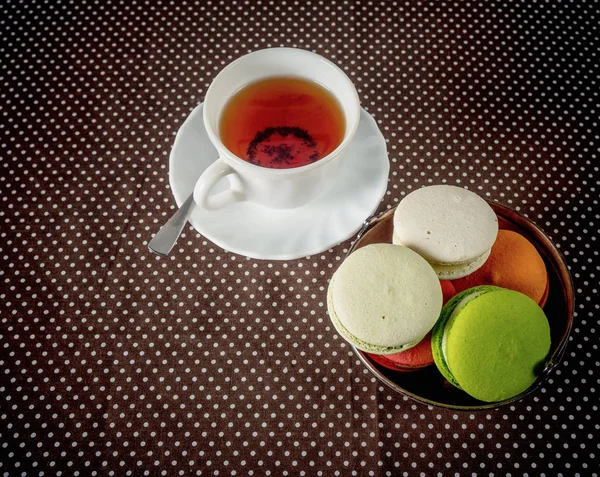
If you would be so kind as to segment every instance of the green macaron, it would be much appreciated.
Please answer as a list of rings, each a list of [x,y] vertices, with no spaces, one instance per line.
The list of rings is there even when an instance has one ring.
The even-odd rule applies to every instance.
[[[466,290],[453,297],[443,308],[432,334],[432,348],[435,362],[442,375],[451,383],[477,399],[486,402],[497,402],[512,398],[527,390],[537,380],[537,374],[542,367],[550,350],[550,327],[544,312],[535,301],[522,293],[494,286],[478,286]]]

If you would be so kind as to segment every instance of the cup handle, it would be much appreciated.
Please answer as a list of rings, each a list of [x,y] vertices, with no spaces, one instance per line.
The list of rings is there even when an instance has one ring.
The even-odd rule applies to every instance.
[[[241,180],[237,172],[223,161],[223,159],[219,158],[209,166],[204,171],[196,183],[194,190],[194,200],[199,207],[209,210],[216,210],[232,203],[244,200],[245,196],[242,186]],[[229,177],[229,189],[212,195],[209,195],[214,186],[225,177]]]

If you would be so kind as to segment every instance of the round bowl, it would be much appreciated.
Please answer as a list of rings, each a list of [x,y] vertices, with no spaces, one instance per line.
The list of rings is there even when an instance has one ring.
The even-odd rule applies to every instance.
[[[526,237],[536,248],[545,262],[549,278],[549,293],[543,309],[549,321],[551,332],[551,349],[545,366],[532,386],[522,393],[512,398],[502,401],[490,403],[479,401],[448,383],[434,365],[412,372],[400,372],[391,370],[378,364],[362,351],[354,347],[354,351],[369,370],[381,381],[399,393],[424,404],[451,409],[470,411],[494,409],[518,401],[533,392],[542,385],[552,371],[560,362],[564,354],[573,320],[574,296],[572,280],[563,256],[545,233],[531,221],[511,209],[492,201],[487,201],[498,216],[500,229],[509,229],[517,232]],[[367,220],[350,249],[348,255],[362,246],[375,243],[392,243],[394,208]]]

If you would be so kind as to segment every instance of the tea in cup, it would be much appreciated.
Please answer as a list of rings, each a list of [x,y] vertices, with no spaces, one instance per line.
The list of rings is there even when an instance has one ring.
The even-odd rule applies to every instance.
[[[208,167],[197,181],[194,191],[194,199],[199,206],[209,209],[217,209],[234,201],[247,200],[272,208],[294,208],[305,204],[329,190],[335,183],[339,168],[343,166],[343,154],[354,135],[359,123],[360,105],[357,93],[350,79],[333,63],[314,53],[294,48],[273,48],[254,52],[240,58],[229,65],[217,75],[207,91],[203,107],[203,120],[209,137],[220,157]],[[225,177],[229,178],[229,186],[225,191],[211,194],[217,183]]]

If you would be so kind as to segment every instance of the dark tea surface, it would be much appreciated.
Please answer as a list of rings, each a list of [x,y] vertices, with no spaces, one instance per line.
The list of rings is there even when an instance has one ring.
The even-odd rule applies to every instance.
[[[251,163],[270,168],[295,168],[315,162],[331,153],[342,141],[345,130],[345,122],[342,110],[336,98],[326,89],[317,83],[299,78],[285,77],[276,77],[256,82],[244,87],[233,96],[224,109],[220,121],[220,136],[224,145],[237,156]]]

